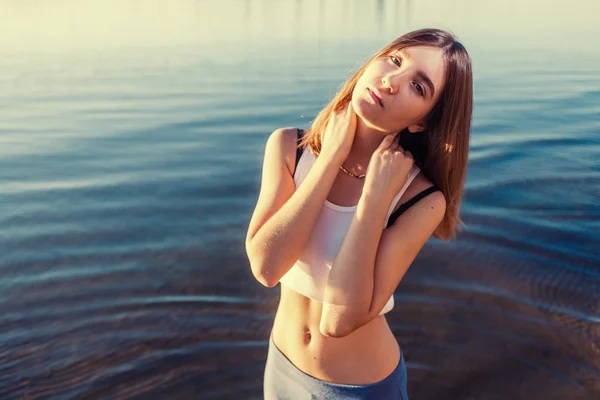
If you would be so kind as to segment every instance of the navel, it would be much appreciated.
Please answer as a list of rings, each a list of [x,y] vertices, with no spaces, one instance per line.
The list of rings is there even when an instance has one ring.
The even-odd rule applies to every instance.
[[[305,327],[304,330],[303,339],[305,344],[309,344],[311,342],[312,336],[310,329],[307,327]]]

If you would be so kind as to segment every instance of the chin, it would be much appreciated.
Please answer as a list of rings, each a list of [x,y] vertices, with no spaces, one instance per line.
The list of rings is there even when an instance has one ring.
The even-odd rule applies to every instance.
[[[353,108],[357,116],[362,122],[365,125],[369,128],[386,133],[389,131],[379,124],[376,118],[377,117],[373,111],[373,105],[361,99],[357,100],[353,98],[352,103]]]
[[[381,130],[376,120],[376,116],[373,108],[373,104],[371,104],[362,99],[357,99],[353,97],[352,101],[352,105],[357,117],[361,119],[364,124],[373,129]]]

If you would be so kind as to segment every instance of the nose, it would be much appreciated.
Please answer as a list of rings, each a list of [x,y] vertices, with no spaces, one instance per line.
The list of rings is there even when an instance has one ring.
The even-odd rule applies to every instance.
[[[392,74],[387,74],[389,75],[385,75],[382,79],[382,83],[383,87],[389,91],[389,94],[394,94],[397,92],[398,88],[397,77],[392,76]]]
[[[397,93],[403,80],[407,79],[408,75],[406,70],[401,71],[397,70],[388,73],[382,77],[382,83],[383,87],[389,91],[389,94],[393,94]]]

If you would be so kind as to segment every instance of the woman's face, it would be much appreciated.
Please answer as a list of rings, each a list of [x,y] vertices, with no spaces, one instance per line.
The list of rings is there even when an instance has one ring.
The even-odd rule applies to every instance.
[[[400,50],[396,50],[387,55],[373,61],[369,64],[357,82],[352,95],[352,104],[356,113],[368,127],[389,133],[398,132],[408,127],[412,132],[421,131],[425,128],[421,123],[423,119],[435,105],[443,89],[445,78],[445,67],[443,52],[440,48],[429,46],[414,46]]]

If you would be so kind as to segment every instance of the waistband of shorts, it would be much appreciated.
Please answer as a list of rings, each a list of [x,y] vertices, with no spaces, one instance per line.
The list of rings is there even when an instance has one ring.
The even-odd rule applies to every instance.
[[[272,349],[273,359],[276,368],[287,376],[297,381],[302,381],[307,387],[327,387],[341,389],[375,389],[380,387],[397,386],[405,367],[402,349],[400,348],[401,353],[399,362],[393,372],[381,381],[369,384],[360,385],[346,384],[340,384],[321,380],[310,375],[301,370],[292,363],[281,351],[276,345],[273,339],[272,331],[269,338],[269,345]]]

